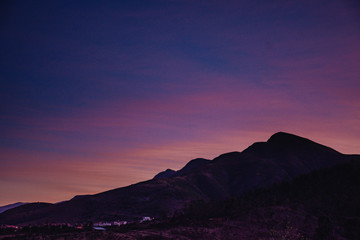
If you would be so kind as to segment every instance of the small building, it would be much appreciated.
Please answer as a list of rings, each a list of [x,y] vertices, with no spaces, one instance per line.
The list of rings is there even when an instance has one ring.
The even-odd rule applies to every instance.
[[[153,220],[153,218],[146,216],[145,215],[142,219],[141,221],[140,219],[140,223]]]
[[[97,227],[107,227],[113,225],[109,222],[97,222],[99,223],[95,223],[94,226]]]
[[[127,223],[127,221],[114,221],[113,224],[115,226],[119,226],[128,224]]]

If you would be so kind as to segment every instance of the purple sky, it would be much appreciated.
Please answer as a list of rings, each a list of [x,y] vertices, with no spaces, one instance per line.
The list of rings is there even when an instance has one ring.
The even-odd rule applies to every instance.
[[[202,157],[211,159],[225,152],[243,150],[255,141],[266,141],[274,132],[283,131],[300,135],[329,146],[343,153],[360,153],[360,5],[355,1],[338,0],[330,1],[190,1],[184,0],[130,1],[42,1],[1,1],[0,6],[0,77],[1,83],[0,98],[0,205],[21,201],[62,201],[79,194],[95,193],[149,179],[166,168],[179,169],[193,158]]]

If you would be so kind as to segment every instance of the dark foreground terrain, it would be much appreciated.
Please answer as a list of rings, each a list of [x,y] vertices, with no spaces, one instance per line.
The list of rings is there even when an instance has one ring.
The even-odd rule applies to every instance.
[[[39,227],[26,227],[17,230],[11,229],[2,229],[0,239],[265,239],[353,239],[360,239],[360,163],[356,159],[331,167],[313,171],[311,173],[298,176],[290,181],[286,181],[263,188],[258,188],[247,192],[238,197],[231,197],[224,200],[196,200],[187,205],[184,209],[177,211],[172,217],[157,219],[143,223],[135,223],[117,227],[110,227],[103,231],[93,230],[91,222],[82,229],[77,229],[73,227],[54,227],[50,225]]]

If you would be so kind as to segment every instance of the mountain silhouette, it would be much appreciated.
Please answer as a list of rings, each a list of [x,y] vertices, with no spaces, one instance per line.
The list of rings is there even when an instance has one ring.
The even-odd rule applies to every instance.
[[[330,148],[307,139],[288,133],[280,132],[271,136],[267,142],[256,142],[242,152],[232,152],[223,154],[212,160],[198,158],[191,161],[178,171],[169,169],[156,175],[153,179],[128,186],[92,195],[77,196],[70,200],[61,203],[31,207],[30,211],[25,209],[29,204],[8,210],[0,215],[0,224],[38,224],[47,222],[60,223],[65,222],[70,223],[92,221],[131,220],[138,219],[144,216],[158,217],[172,214],[194,200],[220,200],[230,197],[238,196],[247,191],[259,187],[265,187],[285,180],[289,180],[299,175],[311,172],[313,170],[328,167],[353,159],[360,159],[360,155],[348,155],[342,154]]]
[[[10,204],[3,206],[0,207],[0,213],[4,212],[5,211],[13,208],[18,207],[27,203],[19,202],[18,202],[16,203]]]
[[[165,178],[169,178],[173,176],[176,171],[175,171],[171,169],[168,169],[164,171],[159,173],[156,175],[155,175],[153,179]]]
[[[196,158],[198,159],[194,159],[189,162],[181,169],[177,171],[171,170],[173,169],[168,169],[164,171],[157,174],[154,178],[154,179],[163,178],[169,178],[179,176],[183,176],[197,168],[210,162],[211,160],[200,158]]]

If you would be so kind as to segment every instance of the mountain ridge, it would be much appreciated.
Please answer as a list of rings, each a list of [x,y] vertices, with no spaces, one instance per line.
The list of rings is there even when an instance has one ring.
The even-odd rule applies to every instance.
[[[9,204],[2,206],[0,206],[0,213],[4,212],[10,209],[18,207],[25,204],[29,204],[25,202],[17,202],[15,203]]]
[[[352,158],[360,159],[360,155],[348,155],[342,154],[330,148],[307,139],[295,135],[282,132],[278,132],[273,135],[265,142],[254,143],[242,152],[233,152],[222,154],[212,160],[202,159],[195,159],[191,161],[178,171],[170,172],[169,177],[157,177],[160,173],[150,180],[92,195],[87,195],[76,197],[68,201],[34,210],[31,215],[25,215],[17,212],[16,208],[6,214],[0,214],[0,223],[23,224],[39,224],[45,222],[73,222],[96,221],[125,219],[126,220],[136,219],[146,216],[159,217],[164,215],[171,216],[176,210],[180,209],[193,200],[203,199],[208,200],[219,200],[234,196],[238,196],[247,191],[257,187],[262,187],[298,176],[316,169],[327,167],[343,162]]]
[[[181,176],[188,173],[188,172],[192,171],[197,168],[210,162],[211,162],[211,160],[202,158],[195,158],[197,159],[190,160],[184,167],[177,171],[171,170],[173,169],[168,169],[164,171],[157,174],[153,179],[162,178],[168,178],[172,177]]]

